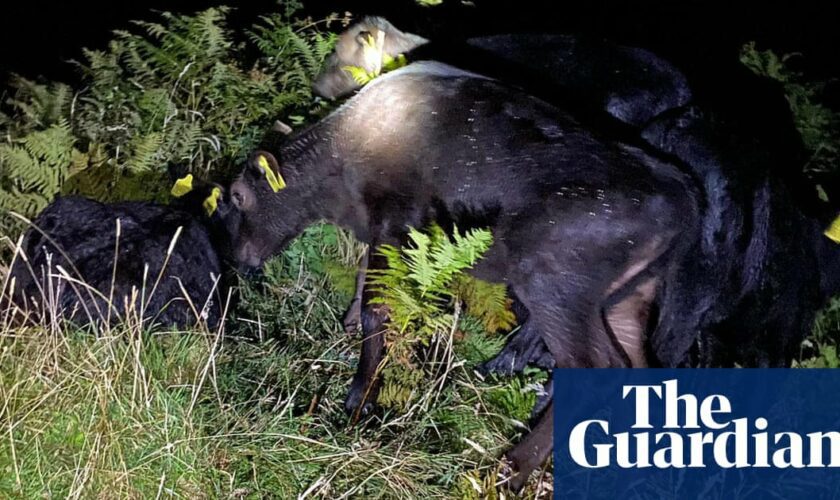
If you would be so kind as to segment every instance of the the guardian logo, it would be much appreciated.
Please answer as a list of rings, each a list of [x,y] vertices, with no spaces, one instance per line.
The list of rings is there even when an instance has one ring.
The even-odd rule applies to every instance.
[[[578,421],[568,434],[568,453],[574,463],[585,468],[617,467],[622,468],[703,468],[709,466],[725,468],[813,468],[840,467],[840,432],[835,430],[801,433],[776,428],[766,417],[751,418],[738,416],[737,402],[722,394],[714,394],[699,398],[691,393],[680,393],[678,380],[672,379],[656,384],[627,384],[621,386],[620,398],[632,402],[634,414],[630,430],[613,431],[609,419],[595,418]]]
[[[840,491],[840,370],[770,369],[558,369],[554,371],[554,499],[571,500],[612,500],[628,498],[643,500],[705,500],[711,498],[733,500],[839,500]]]

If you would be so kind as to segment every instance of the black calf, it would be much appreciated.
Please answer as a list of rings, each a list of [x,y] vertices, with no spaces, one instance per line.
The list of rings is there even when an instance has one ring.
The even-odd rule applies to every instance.
[[[554,103],[567,104],[551,94],[553,90],[584,101],[583,111],[603,108],[619,120],[640,127],[642,138],[696,175],[703,187],[704,208],[696,222],[702,229],[686,247],[655,260],[614,299],[605,301],[601,313],[606,330],[613,332],[601,348],[620,347],[628,329],[611,329],[632,313],[642,312],[639,331],[644,333],[645,349],[625,351],[625,360],[636,366],[640,360],[663,366],[785,366],[812,325],[815,311],[839,288],[840,246],[821,234],[834,215],[810,204],[797,176],[800,146],[787,109],[777,90],[727,71],[723,92],[701,92],[700,107],[684,107],[689,95],[683,76],[646,51],[582,42],[570,37],[505,35],[476,40],[471,43],[514,65],[527,68],[523,74],[540,83],[536,86],[495,73]],[[526,361],[540,361],[546,352],[535,321],[525,321],[521,331],[486,368],[496,371],[520,370]],[[366,19],[341,39],[340,46],[352,48],[362,34],[384,32],[383,40],[401,40],[423,45],[425,40],[415,40],[385,23]],[[547,453],[540,446],[540,425],[511,455],[518,465],[533,464]],[[333,78],[342,64],[354,65],[353,52],[339,50],[329,63],[320,82]],[[634,78],[649,68],[655,69],[650,80]],[[423,50],[409,51],[409,59],[423,59]],[[475,71],[468,57],[455,63]],[[453,61],[443,50],[435,58]],[[386,41],[380,49],[394,56]],[[620,78],[609,74],[618,67]],[[709,112],[716,107],[724,113]],[[581,111],[574,103],[569,108]]]
[[[106,204],[78,197],[60,198],[48,206],[34,221],[22,240],[21,250],[10,272],[13,302],[22,312],[40,316],[55,313],[81,324],[112,322],[133,314],[151,323],[186,326],[205,321],[211,327],[218,323],[225,300],[226,287],[220,256],[228,250],[223,243],[225,235],[218,231],[219,209],[225,210],[218,187],[204,183],[187,193],[170,206],[141,202]]]

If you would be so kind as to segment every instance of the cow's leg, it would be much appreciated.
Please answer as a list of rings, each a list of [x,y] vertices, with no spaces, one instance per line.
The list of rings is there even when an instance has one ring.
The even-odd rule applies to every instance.
[[[551,401],[538,419],[537,423],[523,440],[507,453],[507,457],[513,464],[517,474],[512,477],[508,485],[511,490],[520,491],[525,484],[532,471],[537,469],[549,456],[553,448],[553,403]]]
[[[344,315],[343,320],[343,325],[346,333],[354,333],[358,331],[361,326],[361,319],[363,295],[367,269],[369,260],[370,248],[364,254],[359,264],[356,280],[356,287],[354,297]]]
[[[553,355],[556,367],[595,367],[624,366],[623,357],[615,351],[606,333],[600,325],[600,310],[597,303],[593,303],[593,297],[583,290],[553,294],[549,295],[535,294],[535,298],[544,302],[528,309],[533,312],[529,320],[538,331],[551,332],[544,337],[548,348]],[[514,491],[520,491],[530,475],[550,454],[553,448],[553,401],[548,397],[540,402],[546,407],[528,434],[506,454],[511,462],[515,473],[507,486]]]
[[[360,310],[363,340],[361,353],[357,370],[355,374],[345,404],[345,409],[351,417],[351,422],[354,422],[371,411],[375,403],[379,391],[378,378],[378,372],[384,356],[384,335],[388,318],[388,307],[383,304],[374,304],[370,302],[376,294],[369,289],[363,287]],[[387,263],[382,255],[370,254],[368,260],[369,269],[384,269]]]

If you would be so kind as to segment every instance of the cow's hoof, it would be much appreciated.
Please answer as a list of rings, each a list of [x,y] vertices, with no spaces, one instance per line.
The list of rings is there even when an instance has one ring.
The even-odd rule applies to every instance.
[[[500,472],[500,476],[507,481],[503,482],[502,486],[517,495],[521,493],[529,478],[529,474],[519,472],[515,461],[509,457],[504,457],[504,466]]]
[[[509,492],[516,498],[525,496],[538,500],[553,498],[553,484],[554,480],[553,473],[549,470],[536,475],[518,472],[518,468],[510,457],[504,456],[497,471],[497,478],[496,485],[498,489]]]
[[[375,396],[372,394],[368,394],[368,401],[365,400],[365,387],[358,387],[354,384],[350,390],[344,404],[345,412],[355,421],[371,414],[375,407],[374,403],[371,401]]]
[[[544,386],[544,390],[539,392],[535,405],[532,411],[531,418],[537,419],[544,411],[553,400],[553,391],[554,385],[550,379]]]
[[[504,350],[494,358],[485,362],[478,367],[479,372],[483,375],[490,375],[492,374],[505,376],[509,376],[517,372],[521,372],[527,364],[521,361],[522,358],[514,350]]]
[[[345,412],[355,421],[368,416],[374,411],[374,404],[370,402],[366,402],[360,406],[360,402],[352,400],[348,399],[345,403]]]
[[[520,493],[524,485],[524,481],[517,481],[514,485],[514,481],[521,477],[518,473],[515,465],[508,456],[504,455],[500,460],[500,463],[497,467],[496,472],[496,487],[504,491],[508,491],[516,494]]]
[[[350,334],[358,332],[361,327],[361,300],[354,299],[346,311],[342,321],[345,332]]]

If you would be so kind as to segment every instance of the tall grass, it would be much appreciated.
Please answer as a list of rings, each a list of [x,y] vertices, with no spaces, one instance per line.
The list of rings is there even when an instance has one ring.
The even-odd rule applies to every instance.
[[[501,346],[501,337],[483,337],[476,320],[466,320],[442,345],[450,362],[433,402],[408,414],[388,413],[373,415],[353,427],[343,411],[343,401],[356,364],[359,339],[343,332],[341,317],[352,293],[353,266],[363,248],[332,226],[315,226],[298,239],[285,254],[269,263],[264,278],[243,286],[241,302],[218,330],[173,331],[131,320],[110,328],[80,329],[63,321],[0,329],[0,497],[226,498],[479,498],[496,496],[496,473],[504,467],[499,458],[526,428],[523,422],[534,399],[536,374],[509,380],[482,380],[473,368]],[[549,480],[534,480],[528,495],[550,495]]]

